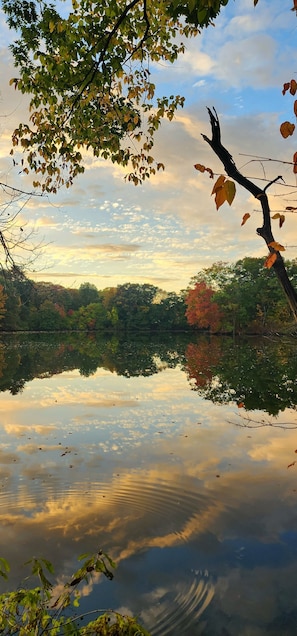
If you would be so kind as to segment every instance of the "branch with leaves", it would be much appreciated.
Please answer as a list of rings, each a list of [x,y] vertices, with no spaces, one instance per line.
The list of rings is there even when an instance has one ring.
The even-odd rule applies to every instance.
[[[226,201],[231,205],[234,199],[236,190],[234,181],[239,184],[254,196],[261,205],[262,211],[263,223],[261,227],[257,228],[257,234],[263,238],[269,250],[269,254],[265,262],[264,266],[268,268],[273,267],[290,306],[296,321],[297,321],[297,294],[288,276],[286,269],[285,264],[280,252],[285,249],[281,244],[276,241],[272,232],[271,221],[271,212],[267,192],[268,188],[278,180],[282,178],[280,175],[266,185],[263,190],[259,187],[241,173],[238,169],[230,153],[221,143],[221,133],[219,119],[216,111],[208,108],[212,134],[211,139],[203,134],[202,137],[210,146],[222,163],[225,169],[227,175],[233,179],[233,181],[228,180],[223,174],[218,178],[211,193],[215,195],[215,199],[217,210]],[[212,170],[200,164],[195,164],[195,168],[201,172],[208,171],[212,179],[214,176]],[[273,218],[279,218],[280,228],[283,223],[282,216],[277,213]],[[250,216],[246,213],[243,217],[242,222],[243,226]]]

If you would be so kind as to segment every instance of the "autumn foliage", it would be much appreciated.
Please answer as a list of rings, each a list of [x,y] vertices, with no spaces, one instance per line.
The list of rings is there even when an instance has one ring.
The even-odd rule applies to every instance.
[[[185,300],[187,309],[186,310],[186,315],[188,323],[193,326],[203,329],[208,329],[212,332],[218,332],[221,318],[219,307],[216,302],[214,302],[213,297],[215,292],[203,282],[197,282],[192,290],[190,288]]]

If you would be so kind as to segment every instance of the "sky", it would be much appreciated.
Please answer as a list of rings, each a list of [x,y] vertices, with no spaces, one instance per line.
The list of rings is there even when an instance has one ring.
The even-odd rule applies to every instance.
[[[213,183],[206,174],[202,174],[193,169],[196,162],[210,167],[219,175],[222,171],[219,162],[200,134],[211,135],[206,107],[215,107],[220,117],[223,143],[231,153],[239,169],[261,187],[267,184],[259,179],[272,180],[280,174],[285,182],[269,187],[270,203],[273,212],[283,212],[286,206],[297,205],[296,179],[291,165],[280,162],[290,162],[297,143],[296,135],[284,141],[278,127],[283,120],[293,121],[293,98],[288,94],[282,95],[283,83],[296,77],[296,38],[297,20],[290,0],[260,0],[255,8],[252,0],[230,0],[214,24],[196,38],[186,42],[186,52],[173,64],[152,65],[152,80],[157,84],[159,94],[180,94],[186,97],[185,107],[178,111],[172,122],[164,121],[156,136],[154,157],[165,164],[165,170],[138,187],[124,181],[125,169],[88,155],[84,174],[79,176],[72,187],[44,197],[16,198],[13,209],[19,212],[14,227],[21,237],[31,234],[29,244],[40,245],[39,256],[29,267],[28,276],[34,280],[50,281],[68,287],[78,287],[84,282],[89,282],[101,289],[126,283],[149,283],[168,291],[179,291],[186,288],[197,272],[217,261],[234,262],[247,256],[266,258],[267,249],[255,229],[261,225],[260,205],[238,185],[236,197],[231,207],[226,202],[217,212],[211,192]],[[9,78],[16,76],[8,46],[14,35],[6,26],[4,16],[0,14],[0,182],[30,191],[34,175],[20,176],[18,168],[13,168],[10,153],[12,130],[27,117],[28,100],[9,86]],[[285,223],[280,230],[277,221],[273,222],[274,238],[287,248],[284,257],[294,259],[297,253],[297,225],[294,213],[287,213]],[[2,191],[0,202],[5,217],[7,194]],[[252,217],[241,227],[242,216],[248,212]],[[257,156],[280,161],[260,161]]]

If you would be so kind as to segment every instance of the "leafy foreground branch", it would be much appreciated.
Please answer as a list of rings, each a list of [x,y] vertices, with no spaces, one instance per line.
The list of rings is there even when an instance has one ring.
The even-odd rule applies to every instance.
[[[282,245],[275,241],[272,231],[271,224],[271,212],[268,199],[266,192],[269,186],[282,177],[275,179],[262,190],[249,179],[243,175],[239,171],[231,155],[221,142],[221,135],[219,119],[215,109],[212,111],[208,108],[212,134],[212,139],[203,134],[202,137],[210,146],[222,163],[228,176],[253,195],[261,204],[263,219],[263,226],[257,229],[257,234],[263,238],[270,252],[265,264],[268,268],[272,267],[276,275],[286,297],[295,319],[297,322],[297,294],[288,276],[283,258],[279,252],[284,249]],[[216,197],[217,210],[224,201],[228,201],[230,206],[234,198],[235,192],[234,182],[226,181],[224,175],[221,175],[215,185],[213,191]],[[203,172],[206,170],[213,176],[212,172],[209,168],[196,164],[195,168]],[[243,218],[242,225],[247,219]]]
[[[148,632],[141,627],[133,617],[124,616],[112,610],[97,609],[91,612],[76,614],[81,594],[78,588],[81,582],[89,583],[94,573],[101,573],[109,579],[114,578],[111,570],[115,565],[108,555],[99,551],[96,555],[84,554],[78,558],[84,562],[64,586],[62,593],[57,593],[58,587],[49,580],[48,573],[54,575],[53,565],[48,560],[34,558],[27,563],[31,565],[31,576],[38,578],[38,585],[34,587],[26,586],[0,595],[0,633],[4,636],[23,635],[38,636],[44,635],[49,636],[67,635],[74,636],[100,635],[105,636],[149,636]],[[7,580],[10,568],[8,563],[4,558],[0,558],[0,575]],[[95,619],[89,620],[90,615],[98,615]],[[83,625],[78,626],[78,622],[83,622]]]

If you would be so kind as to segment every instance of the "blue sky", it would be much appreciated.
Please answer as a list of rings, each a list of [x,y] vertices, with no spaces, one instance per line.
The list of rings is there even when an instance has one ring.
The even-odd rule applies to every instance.
[[[45,241],[46,246],[29,275],[37,280],[49,280],[69,287],[78,286],[85,281],[93,282],[99,289],[124,283],[150,283],[169,291],[179,291],[187,286],[191,277],[199,270],[219,260],[232,262],[247,255],[265,257],[265,246],[255,231],[261,221],[259,206],[246,192],[237,187],[237,196],[231,208],[225,203],[218,213],[210,195],[213,184],[208,177],[195,171],[193,165],[198,162],[213,168],[215,172],[222,172],[219,162],[201,137],[201,133],[210,134],[206,106],[215,106],[220,116],[223,141],[246,176],[273,179],[281,173],[287,185],[276,185],[270,188],[272,211],[283,211],[287,205],[295,205],[297,197],[296,180],[290,166],[272,162],[252,162],[240,153],[289,161],[296,148],[296,135],[285,141],[279,134],[279,124],[286,119],[292,120],[293,99],[288,95],[282,97],[282,84],[296,76],[296,16],[291,10],[291,0],[260,0],[254,9],[253,0],[231,0],[213,26],[194,39],[186,42],[186,53],[173,65],[152,66],[152,79],[157,83],[159,94],[182,93],[186,98],[185,109],[179,110],[173,122],[164,122],[156,137],[155,156],[166,165],[166,170],[139,187],[124,182],[125,170],[100,160],[87,156],[85,174],[78,178],[72,188],[44,198],[29,199],[16,221],[26,231],[34,231],[33,242]],[[0,49],[1,72],[0,130],[1,134],[0,181],[29,190],[33,176],[20,177],[17,169],[12,169],[9,153],[11,132],[18,123],[26,118],[27,100],[8,86],[9,79],[15,75],[7,45],[11,36],[2,17],[0,24],[3,45]],[[295,258],[297,251],[297,227],[294,214],[287,214],[284,226],[280,231],[275,220],[275,238],[286,247],[286,258]],[[252,215],[247,224],[241,228],[242,215],[247,212]]]

